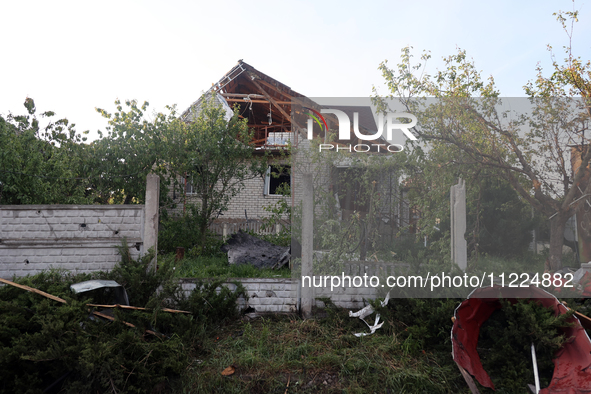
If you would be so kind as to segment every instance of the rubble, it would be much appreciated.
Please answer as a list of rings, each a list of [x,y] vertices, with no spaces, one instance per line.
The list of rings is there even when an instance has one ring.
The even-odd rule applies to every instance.
[[[290,247],[278,246],[266,241],[260,239],[240,230],[239,232],[231,236],[226,245],[222,246],[221,250],[227,253],[229,264],[250,264],[258,268],[264,268],[279,269],[288,263],[291,256],[290,251]]]

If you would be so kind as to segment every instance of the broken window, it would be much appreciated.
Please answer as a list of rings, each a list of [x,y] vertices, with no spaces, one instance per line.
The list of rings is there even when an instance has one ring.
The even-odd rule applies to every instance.
[[[286,195],[290,193],[291,179],[291,166],[287,165],[270,165],[267,169],[265,178],[264,195]]]

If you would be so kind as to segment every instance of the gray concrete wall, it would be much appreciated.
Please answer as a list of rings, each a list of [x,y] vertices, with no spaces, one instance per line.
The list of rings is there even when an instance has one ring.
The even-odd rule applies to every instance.
[[[126,237],[133,256],[137,257],[140,252],[135,248],[136,244],[141,250],[144,226],[144,205],[5,205],[0,207],[0,277],[9,279],[15,276],[31,275],[50,268],[63,268],[78,273],[112,269],[120,259],[117,248]]]

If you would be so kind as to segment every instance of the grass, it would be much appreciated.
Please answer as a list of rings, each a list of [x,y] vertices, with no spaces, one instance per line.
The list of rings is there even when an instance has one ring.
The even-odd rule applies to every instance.
[[[244,264],[240,265],[230,265],[226,256],[218,257],[201,257],[187,258],[175,263],[175,276],[181,278],[199,278],[203,279],[208,278],[224,279],[233,278],[291,278],[291,271],[286,267],[278,270],[268,269],[260,269],[253,266]]]
[[[486,255],[481,256],[477,259],[473,258],[469,263],[469,269],[473,271],[482,272],[494,272],[495,274],[505,272],[505,273],[538,272],[543,273],[545,268],[544,266],[547,255],[536,255],[532,253],[528,253],[520,258],[512,258],[510,259]]]
[[[452,393],[469,392],[457,368],[451,363],[442,364],[439,354],[423,350],[409,350],[406,339],[396,334],[378,333],[372,336],[357,338],[352,333],[368,330],[360,320],[347,317],[347,311],[337,309],[329,311],[328,317],[304,321],[295,316],[275,316],[249,321],[236,322],[222,329],[208,344],[208,353],[196,361],[188,368],[183,392],[254,393]],[[223,376],[221,372],[231,365],[235,371],[231,376]],[[450,358],[448,350],[444,357]]]

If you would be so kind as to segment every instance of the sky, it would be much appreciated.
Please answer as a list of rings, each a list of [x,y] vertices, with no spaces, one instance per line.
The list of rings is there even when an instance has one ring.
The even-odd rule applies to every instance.
[[[552,44],[557,60],[564,58],[563,46],[569,44],[569,38],[552,14],[560,10],[571,11],[574,4],[570,0],[506,1],[486,2],[461,0],[389,1],[188,1],[96,1],[4,1],[1,5],[0,42],[3,55],[0,61],[0,115],[23,114],[25,97],[33,98],[39,111],[53,111],[75,123],[78,131],[89,130],[91,138],[97,138],[96,130],[104,130],[108,123],[96,111],[97,106],[113,113],[115,99],[149,101],[151,110],[162,111],[166,105],[176,104],[181,113],[241,59],[257,69],[309,97],[365,97],[371,94],[373,86],[386,93],[378,66],[386,59],[391,67],[398,63],[402,47],[412,46],[416,58],[426,49],[433,57],[426,65],[430,74],[443,67],[442,57],[457,53],[458,48],[464,49],[485,78],[492,75],[503,97],[524,97],[523,85],[536,77],[536,66],[540,64],[548,76],[551,71],[551,55],[546,46]],[[590,58],[591,40],[591,5],[578,0],[573,7],[580,12],[572,40],[573,52],[586,60]]]

